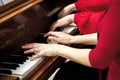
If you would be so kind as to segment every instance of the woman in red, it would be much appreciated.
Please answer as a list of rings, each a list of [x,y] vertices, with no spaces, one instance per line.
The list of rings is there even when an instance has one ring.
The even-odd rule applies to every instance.
[[[27,49],[29,49],[25,51],[25,53],[38,52],[38,54],[37,54],[30,59],[33,60],[42,56],[61,56],[65,58],[69,59],[80,64],[91,67],[92,68],[102,69],[106,69],[108,66],[108,72],[106,78],[106,80],[120,80],[120,36],[119,38],[120,32],[120,12],[120,0],[110,0],[108,9],[106,13],[98,26],[97,31],[98,35],[99,35],[97,40],[96,47],[93,49],[78,49],[70,47],[60,44],[44,44],[34,43],[23,45],[22,48]],[[72,43],[81,42],[87,40],[88,40],[89,36],[87,35],[71,36],[61,32],[50,32],[45,35],[46,36],[52,37],[48,39],[50,39],[61,43],[67,40],[68,40],[67,43]],[[60,35],[64,34],[64,36],[60,36]],[[65,36],[67,37],[64,37]]]

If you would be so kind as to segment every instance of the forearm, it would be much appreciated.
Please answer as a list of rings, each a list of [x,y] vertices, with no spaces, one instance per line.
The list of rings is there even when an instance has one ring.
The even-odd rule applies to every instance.
[[[85,44],[92,45],[96,45],[97,41],[97,33],[92,33],[92,34],[78,35],[72,37],[70,41],[71,44]]]
[[[89,61],[89,53],[91,49],[77,49],[65,46],[63,48],[63,45],[60,49],[59,47],[58,54],[59,56],[69,59],[80,64],[91,67],[91,65]]]

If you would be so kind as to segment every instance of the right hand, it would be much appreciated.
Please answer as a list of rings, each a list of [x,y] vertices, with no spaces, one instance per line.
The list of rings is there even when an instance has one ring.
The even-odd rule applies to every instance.
[[[71,15],[68,15],[64,17],[59,19],[55,22],[54,22],[50,28],[51,31],[55,31],[55,29],[59,27],[59,28],[63,28],[72,23],[73,21],[74,23],[74,14],[69,14]]]
[[[68,45],[71,44],[73,38],[74,39],[73,37],[75,36],[73,36],[63,32],[53,32],[51,31],[49,32],[44,35],[44,37],[48,37],[48,40],[46,41],[54,41],[59,43]]]

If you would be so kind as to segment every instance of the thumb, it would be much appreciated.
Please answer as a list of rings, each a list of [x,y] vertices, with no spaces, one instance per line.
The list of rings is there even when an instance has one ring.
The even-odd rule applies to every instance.
[[[59,39],[57,37],[49,36],[48,39],[50,41],[54,41],[59,42]]]

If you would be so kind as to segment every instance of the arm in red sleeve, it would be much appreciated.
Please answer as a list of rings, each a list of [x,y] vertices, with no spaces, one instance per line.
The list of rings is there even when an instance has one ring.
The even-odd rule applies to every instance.
[[[76,13],[74,18],[74,22],[75,22],[79,30],[82,34],[86,34],[93,33],[97,32],[97,26],[99,22],[103,16],[105,11],[100,11],[102,12],[84,12]]]
[[[95,49],[92,50],[89,55],[90,62],[93,67],[100,68],[104,69],[105,68],[113,62],[115,61],[118,56],[118,53],[120,56],[119,51],[120,53],[120,36],[119,38],[120,32],[120,9],[119,4],[120,6],[120,1],[117,2],[119,2],[118,5],[118,7],[116,4],[111,6],[110,7],[108,11],[101,22],[98,29],[99,33],[99,37],[98,42]],[[116,1],[118,0],[114,0],[112,1]]]
[[[108,7],[109,3],[109,0],[79,0],[75,2],[75,6],[78,11],[99,11],[104,10]]]

